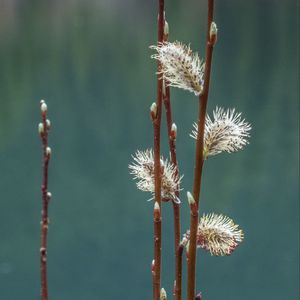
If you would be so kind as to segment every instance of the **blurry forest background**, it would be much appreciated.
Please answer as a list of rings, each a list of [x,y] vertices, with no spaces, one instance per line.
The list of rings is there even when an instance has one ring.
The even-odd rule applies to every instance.
[[[52,123],[50,142],[53,152],[50,168],[50,190],[53,195],[50,205],[50,222],[48,257],[50,298],[57,300],[138,299],[151,299],[152,223],[153,203],[145,201],[151,196],[137,190],[127,169],[135,150],[152,147],[152,127],[149,118],[149,108],[156,95],[155,62],[151,61],[149,45],[156,43],[156,26],[157,12],[156,1],[118,0],[90,0],[42,1],[0,0],[0,298],[4,300],[26,300],[39,299],[39,254],[41,195],[41,148],[37,128],[40,119],[39,100],[45,99],[49,108],[49,117]],[[297,299],[299,290],[299,247],[298,159],[299,143],[298,113],[299,107],[299,1],[259,0],[216,0],[215,20],[219,29],[218,42],[214,53],[209,112],[217,105],[227,108],[236,107],[253,126],[251,144],[236,154],[223,154],[209,159],[205,165],[201,211],[223,213],[234,219],[245,230],[245,241],[231,257],[212,257],[204,251],[198,251],[198,289],[202,291],[205,300],[268,300]],[[172,102],[175,121],[178,127],[178,151],[180,170],[184,174],[182,204],[183,232],[187,227],[189,222],[185,191],[191,190],[194,159],[194,142],[189,136],[197,109],[197,99],[190,93],[172,89]],[[195,0],[185,1],[166,1],[166,13],[170,28],[170,39],[190,43],[192,48],[203,56],[206,25],[206,1]],[[171,204],[167,203],[163,208],[163,284],[171,300],[173,281],[173,225]],[[169,155],[164,141],[163,155]]]

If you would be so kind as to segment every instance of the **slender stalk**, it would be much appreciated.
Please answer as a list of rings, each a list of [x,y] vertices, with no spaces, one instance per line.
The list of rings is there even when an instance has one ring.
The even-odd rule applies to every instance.
[[[161,259],[155,254],[160,254],[161,250],[161,211],[158,202],[155,202],[154,209],[154,247],[155,255],[154,276],[154,284],[153,288],[154,294],[154,298],[155,300],[159,300],[160,298],[160,276],[157,276],[158,274],[160,275],[160,264],[157,263],[157,259]]]
[[[157,109],[155,118],[153,119],[154,133],[154,169],[155,191],[155,200],[161,208],[161,177],[160,154],[160,141],[161,121],[162,99],[162,82],[161,75],[157,74],[157,92],[156,107]],[[161,217],[159,222],[154,221],[154,250],[155,268],[154,291],[153,300],[159,300],[160,296],[161,274]],[[164,20],[164,0],[159,0],[158,25],[158,43],[163,42]],[[161,64],[158,62],[157,68],[159,73],[161,69]]]
[[[175,257],[175,282],[174,295],[176,300],[181,300],[181,289],[182,283],[181,285],[182,277],[182,264],[180,263],[178,249],[180,242],[180,234],[181,230],[180,225],[180,204],[174,201],[172,202],[173,206],[174,228]],[[170,87],[165,87],[166,92],[164,96],[164,104],[166,112],[167,127],[169,139],[169,148],[170,152],[171,160],[176,169],[176,177],[179,172],[178,168],[178,164],[176,152],[176,137],[174,137],[174,133],[172,131],[172,123],[173,125],[172,117],[172,113],[170,99]],[[180,198],[179,188],[175,194],[178,199]]]
[[[184,247],[183,245],[179,244],[177,248],[176,255],[176,280],[174,288],[174,291],[175,299],[179,299],[178,300],[182,298],[182,258]]]
[[[205,120],[209,89],[211,68],[212,56],[213,48],[215,41],[210,35],[210,30],[213,19],[214,0],[208,0],[208,24],[207,33],[206,56],[205,62],[204,83],[203,90],[199,97],[198,126],[198,132],[196,144],[195,163],[194,173],[193,196],[196,203],[196,210],[191,209],[190,228],[190,238],[188,258],[188,283],[187,300],[195,300],[195,279],[196,257],[196,240],[198,223],[199,209],[199,205],[201,185],[202,173],[204,161],[203,152],[204,138]]]
[[[174,233],[175,265],[175,275],[174,296],[175,300],[181,300],[182,275],[182,261],[180,258],[179,248],[181,231],[180,224],[180,205],[174,201],[172,201],[173,206],[174,228]],[[167,84],[165,81],[165,85],[163,93],[163,100],[166,113],[166,117],[168,136],[169,148],[171,159],[172,164],[176,167],[176,177],[179,173],[178,164],[176,152],[176,135],[172,130],[172,126],[173,122],[171,105],[170,96],[170,88]],[[164,36],[164,41],[168,41],[168,33],[165,29]],[[179,200],[180,195],[179,191],[179,187],[175,194]]]
[[[48,216],[48,206],[51,195],[48,191],[48,167],[51,154],[51,150],[48,145],[48,133],[50,125],[49,120],[47,120],[47,106],[43,100],[41,102],[41,109],[42,123],[39,124],[39,132],[41,137],[43,153],[43,176],[41,189],[42,193],[42,207],[41,230],[40,255],[40,261],[41,283],[41,300],[48,300],[48,295],[47,272],[47,243],[48,225],[49,221]]]

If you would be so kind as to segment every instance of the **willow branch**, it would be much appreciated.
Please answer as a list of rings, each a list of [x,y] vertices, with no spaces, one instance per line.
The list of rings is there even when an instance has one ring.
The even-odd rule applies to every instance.
[[[182,272],[182,263],[179,256],[180,232],[181,232],[180,223],[180,205],[174,201],[172,201],[173,207],[174,229],[175,268],[175,277],[174,292],[174,296],[176,300],[181,300]],[[173,125],[172,111],[170,97],[170,88],[166,82],[164,82],[163,89],[163,101],[165,109],[166,114],[166,118],[168,137],[169,148],[171,160],[172,163],[175,167],[176,172],[175,174],[176,178],[179,174],[177,157],[176,152],[176,141],[177,129],[175,124]],[[165,20],[164,29],[164,42],[168,41],[169,32],[169,28],[167,23]],[[176,198],[179,199],[180,198],[179,187],[175,193]]]
[[[161,70],[161,65],[158,61],[157,70],[157,87],[156,112],[154,119],[153,117],[154,137],[154,170],[155,192],[155,201],[158,205],[160,209],[161,206],[161,177],[160,154],[160,137],[161,125],[162,91],[162,80],[159,74]],[[157,223],[154,219],[154,249],[155,271],[154,285],[153,289],[154,291],[153,300],[159,300],[160,296],[161,274],[161,221]],[[164,0],[159,0],[158,25],[158,44],[163,42],[164,18]]]
[[[49,221],[48,216],[48,206],[51,194],[48,190],[48,167],[51,154],[51,149],[48,145],[48,132],[50,128],[50,122],[47,118],[47,106],[45,102],[41,99],[41,113],[42,121],[39,125],[39,131],[42,143],[43,155],[43,176],[41,189],[42,193],[42,207],[41,230],[40,255],[40,262],[41,284],[41,300],[48,300],[48,295],[47,272],[47,243],[48,225]]]
[[[199,207],[202,173],[204,161],[203,151],[204,141],[204,135],[206,112],[208,97],[210,80],[212,56],[213,48],[216,41],[216,33],[212,34],[211,30],[213,18],[214,0],[208,0],[208,25],[207,34],[206,53],[204,77],[204,83],[203,90],[199,97],[198,126],[198,132],[196,144],[195,162],[194,175],[193,194],[196,204],[196,209],[191,209],[190,228],[190,238],[188,258],[188,287],[187,300],[195,300],[195,279],[196,257],[196,242],[199,211]]]

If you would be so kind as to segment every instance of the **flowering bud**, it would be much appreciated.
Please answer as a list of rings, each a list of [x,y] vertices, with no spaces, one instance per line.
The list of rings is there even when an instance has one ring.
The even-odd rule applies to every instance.
[[[164,288],[161,288],[160,295],[160,300],[166,300],[167,298],[167,294]]]
[[[249,143],[248,139],[250,136],[251,125],[242,118],[241,113],[237,113],[234,109],[225,109],[218,107],[213,111],[213,119],[208,115],[206,115],[203,154],[205,159],[211,156],[224,152],[232,153],[243,149],[244,146]],[[197,140],[198,134],[198,124],[194,122],[194,129],[190,135],[193,138]]]
[[[217,26],[215,22],[212,22],[210,28],[210,43],[213,45],[215,45],[217,40],[217,30],[218,32]]]
[[[48,200],[50,200],[52,196],[52,193],[51,192],[47,192],[47,196]]]
[[[172,86],[180,88],[191,91],[197,96],[199,96],[203,89],[203,85],[204,81],[203,77],[204,75],[204,64],[196,53],[193,54],[189,46],[184,45],[178,42],[170,43],[166,41],[165,42],[156,46],[150,46],[150,48],[155,50],[157,54],[151,55],[152,58],[157,60],[161,63],[162,67],[161,71],[158,73],[163,74],[164,79],[168,81],[167,82],[168,86]]]
[[[135,155],[133,155],[133,163],[129,165],[130,172],[134,177],[137,181],[137,185],[138,189],[155,194],[155,182],[153,174],[154,174],[154,155],[153,150],[147,150],[145,151],[137,151]],[[176,194],[179,190],[182,178],[178,175],[176,166],[166,159],[161,158],[160,164],[161,180],[161,196],[163,201],[170,200],[176,201],[176,203],[181,201],[177,198]]]
[[[157,115],[157,106],[155,102],[154,101],[150,107],[150,112],[151,118],[153,121],[156,117]]]

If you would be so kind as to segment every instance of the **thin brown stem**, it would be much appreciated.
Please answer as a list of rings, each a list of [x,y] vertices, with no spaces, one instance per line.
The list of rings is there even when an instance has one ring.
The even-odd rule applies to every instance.
[[[210,30],[213,19],[214,0],[208,0],[208,23],[207,36],[206,53],[204,77],[204,83],[203,90],[199,97],[198,126],[198,131],[196,144],[195,163],[194,173],[193,196],[197,206],[196,211],[191,210],[190,227],[190,237],[188,259],[188,285],[187,300],[195,300],[195,288],[196,248],[196,244],[198,221],[200,202],[199,204],[200,197],[202,173],[204,161],[203,151],[204,141],[204,135],[206,111],[208,98],[210,79],[213,47],[215,42],[215,36],[211,38]]]
[[[175,275],[174,296],[175,300],[181,300],[182,272],[182,261],[180,258],[179,248],[181,231],[180,224],[180,204],[172,201],[173,206],[174,228],[174,233],[175,265]],[[176,173],[177,177],[179,173],[176,151],[176,133],[172,129],[173,120],[172,115],[172,111],[170,97],[170,88],[165,81],[165,86],[163,96],[163,100],[166,113],[166,118],[168,135],[169,149],[172,163],[175,167]],[[179,186],[176,192],[175,195],[179,200],[180,195],[179,190]],[[169,33],[165,32],[164,37],[164,41],[168,41],[168,34]]]
[[[153,120],[154,132],[154,171],[155,193],[155,200],[161,208],[161,177],[160,154],[160,143],[161,121],[162,99],[162,81],[161,76],[157,73],[157,88],[156,111],[156,115]],[[155,270],[154,291],[153,300],[159,300],[160,296],[161,274],[161,220],[158,222],[154,221],[154,248]],[[163,42],[164,20],[164,0],[159,0],[158,25],[158,44]],[[161,71],[161,65],[158,61],[157,69],[158,73]]]
[[[175,259],[175,278],[174,295],[176,300],[181,300],[182,272],[182,264],[179,258],[179,253],[178,253],[180,241],[181,228],[180,227],[180,204],[174,201],[172,202],[173,206],[174,228]],[[166,112],[167,127],[169,140],[169,147],[171,159],[172,164],[176,167],[176,177],[179,174],[177,157],[176,152],[176,137],[172,129],[173,120],[172,119],[172,113],[170,99],[170,88],[167,86],[165,89],[166,92],[164,96],[164,104]],[[179,200],[180,195],[179,191],[179,187],[175,194]]]
[[[176,299],[178,300],[182,298],[182,258],[184,247],[180,242],[177,248],[176,255],[176,280],[174,288],[174,292],[175,298]],[[177,267],[178,268],[180,269],[177,270]]]
[[[154,268],[154,288],[153,286],[154,294],[154,298],[155,300],[159,300],[160,298],[160,275],[158,278],[157,274],[161,275],[160,274],[161,270],[160,269],[160,263],[158,263],[160,258],[156,254],[160,254],[161,250],[161,211],[158,202],[155,202],[154,211],[154,249],[155,255]],[[159,282],[158,280],[159,277]]]
[[[48,145],[48,133],[50,126],[49,120],[47,120],[47,107],[44,101],[42,99],[41,104],[41,109],[42,123],[39,124],[39,130],[41,138],[42,143],[43,155],[43,176],[41,189],[42,193],[42,207],[41,230],[40,255],[40,261],[41,283],[41,300],[48,300],[48,294],[47,271],[47,239],[49,219],[48,218],[48,206],[51,195],[48,191],[48,167],[51,154],[51,150]]]

